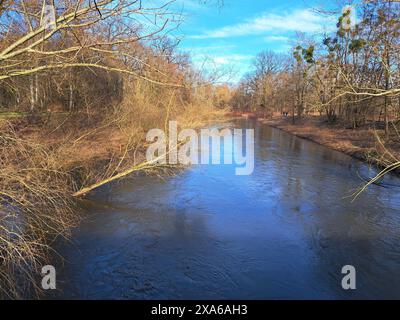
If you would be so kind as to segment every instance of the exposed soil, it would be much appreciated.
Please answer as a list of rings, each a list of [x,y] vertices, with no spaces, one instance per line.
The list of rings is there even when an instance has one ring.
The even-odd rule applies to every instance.
[[[383,165],[376,155],[381,151],[382,147],[377,141],[376,134],[382,134],[367,126],[355,129],[347,128],[342,123],[330,124],[322,118],[315,116],[310,116],[301,120],[296,119],[295,125],[290,117],[284,118],[281,116],[275,116],[271,119],[258,119],[263,123],[290,133],[302,138],[310,140],[333,149],[344,153],[363,161],[367,161],[374,164]],[[391,153],[398,158],[400,158],[400,143],[392,143],[386,146]]]

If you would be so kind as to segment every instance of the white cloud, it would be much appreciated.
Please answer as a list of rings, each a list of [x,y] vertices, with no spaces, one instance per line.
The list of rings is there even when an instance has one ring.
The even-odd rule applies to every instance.
[[[228,50],[235,49],[237,45],[231,44],[214,44],[216,45],[212,45],[197,47],[183,47],[182,49],[187,52],[189,52],[193,54],[209,54],[217,52],[225,52]]]
[[[194,54],[196,55],[192,55],[192,57],[193,61],[197,64],[201,64],[205,62],[208,65],[216,65],[214,66],[223,65],[231,65],[237,63],[241,63],[249,61],[253,59],[253,55],[233,54],[223,54],[219,55],[203,54]]]
[[[227,55],[211,57],[215,64],[226,65],[234,64],[234,63],[246,61],[251,60],[253,57],[249,55],[233,54],[227,54]]]
[[[264,38],[267,42],[286,42],[290,40],[289,37],[283,36],[268,36]]]
[[[266,13],[260,16],[235,25],[227,26],[198,35],[193,36],[191,37],[196,39],[219,38],[223,38],[239,36],[256,35],[271,31],[285,33],[285,32],[298,31],[310,33],[321,31],[325,26],[332,27],[332,21],[308,9],[301,9],[290,12],[284,12],[280,14]]]

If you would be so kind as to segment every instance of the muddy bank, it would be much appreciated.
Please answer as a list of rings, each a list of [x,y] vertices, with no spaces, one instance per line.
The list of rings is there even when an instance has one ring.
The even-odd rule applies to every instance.
[[[398,145],[385,146],[388,150],[383,150],[376,137],[377,132],[370,128],[366,128],[350,129],[345,127],[341,124],[330,124],[318,117],[309,117],[300,121],[298,119],[294,125],[291,118],[283,118],[280,116],[272,119],[258,119],[260,122],[292,134],[304,139],[310,140],[321,145],[328,147],[334,150],[339,151],[358,159],[380,167],[388,165],[387,161],[391,161],[385,156],[388,151],[393,155],[400,158],[400,149]]]

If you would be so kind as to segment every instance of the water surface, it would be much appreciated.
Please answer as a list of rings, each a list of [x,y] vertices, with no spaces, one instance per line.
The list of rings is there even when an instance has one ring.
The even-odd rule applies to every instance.
[[[93,205],[88,207],[87,219],[73,232],[73,243],[60,245],[59,249],[66,259],[66,263],[59,273],[57,298],[90,299],[315,299],[400,298],[400,215],[399,178],[385,177],[385,187],[373,186],[352,203],[349,196],[361,183],[360,176],[372,175],[366,165],[345,155],[270,127],[252,122],[238,122],[235,127],[255,127],[255,170],[251,176],[235,176],[235,166],[194,166],[172,177],[159,178],[139,176],[103,189],[90,197]],[[345,265],[354,265],[357,271],[357,290],[346,291],[341,288],[341,268]]]

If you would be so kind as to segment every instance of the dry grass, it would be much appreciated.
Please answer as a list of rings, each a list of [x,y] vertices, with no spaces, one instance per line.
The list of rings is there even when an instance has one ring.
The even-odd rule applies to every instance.
[[[0,298],[22,298],[29,294],[38,294],[40,290],[37,286],[35,275],[39,274],[45,258],[50,250],[48,244],[59,235],[67,236],[70,229],[78,221],[73,209],[73,204],[67,196],[70,192],[70,177],[60,169],[56,156],[57,150],[53,150],[38,143],[18,137],[12,125],[6,122],[2,122],[0,140],[0,164],[2,169],[0,173],[0,284]]]
[[[0,121],[0,198],[0,298],[25,298],[41,292],[39,275],[49,253],[53,239],[59,236],[68,237],[72,227],[78,224],[80,218],[75,209],[72,195],[88,186],[114,180],[132,167],[139,166],[145,160],[146,134],[152,128],[166,129],[169,120],[177,120],[180,128],[197,128],[212,120],[223,118],[227,111],[214,109],[207,95],[197,95],[188,101],[183,98],[184,94],[177,89],[164,88],[161,90],[144,81],[128,82],[123,100],[96,114],[96,118],[89,121],[90,125],[84,125],[75,118],[60,119],[59,123],[31,125],[22,128],[16,122]],[[147,170],[154,174],[159,174],[158,168],[152,166]],[[160,168],[170,173],[172,168]]]

